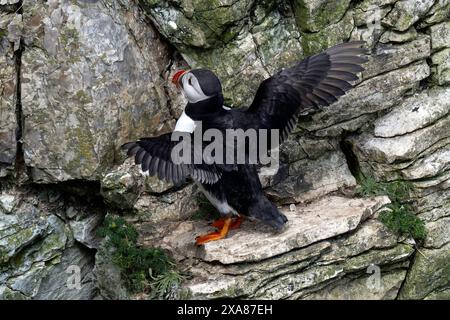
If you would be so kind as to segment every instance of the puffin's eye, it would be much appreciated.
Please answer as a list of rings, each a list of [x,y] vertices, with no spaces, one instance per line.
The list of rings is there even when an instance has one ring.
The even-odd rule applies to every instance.
[[[188,80],[188,84],[191,85],[192,85],[192,81],[190,77]]]

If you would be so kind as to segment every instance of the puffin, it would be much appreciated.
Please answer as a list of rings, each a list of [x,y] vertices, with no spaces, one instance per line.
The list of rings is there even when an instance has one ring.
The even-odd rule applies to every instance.
[[[220,80],[211,70],[205,69],[179,70],[174,74],[172,81],[182,92],[188,101],[172,132],[153,137],[143,137],[136,141],[125,143],[121,147],[129,157],[134,157],[135,164],[140,166],[142,171],[177,185],[192,179],[220,214],[221,218],[211,224],[216,231],[195,238],[196,245],[200,245],[225,238],[230,230],[239,228],[244,217],[258,220],[280,232],[284,229],[288,218],[265,196],[258,174],[259,165],[246,160],[242,163],[220,163],[205,159],[199,162],[192,161],[193,154],[187,161],[180,161],[181,154],[173,151],[181,142],[173,137],[175,133],[193,138],[197,132],[203,133],[210,128],[224,132],[230,129],[278,130],[278,145],[285,141],[301,116],[306,115],[332,104],[349,91],[358,79],[358,74],[364,70],[362,66],[368,59],[364,41],[352,41],[334,46],[321,53],[307,57],[280,71],[260,83],[250,107],[232,108],[224,106],[224,99]],[[184,143],[195,153],[192,140],[183,138]],[[231,152],[228,148],[223,152]]]

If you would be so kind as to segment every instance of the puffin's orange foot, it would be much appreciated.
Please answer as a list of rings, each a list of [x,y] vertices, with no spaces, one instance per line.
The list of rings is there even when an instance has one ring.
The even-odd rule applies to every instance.
[[[223,226],[220,231],[211,233],[206,235],[197,237],[196,239],[196,243],[197,245],[201,245],[211,241],[219,240],[225,238],[229,231],[232,220],[231,218],[226,218],[225,220],[224,218]]]
[[[201,245],[211,241],[219,240],[224,238],[226,237],[219,232],[213,232],[206,235],[200,236],[196,238],[196,245]]]
[[[218,229],[219,229],[223,228],[225,220],[227,219],[225,218],[221,218],[219,219],[218,219],[212,222],[211,225],[212,226]]]
[[[233,219],[229,227],[230,230],[238,229],[242,223],[243,219],[243,217],[241,216],[236,217],[238,218]],[[226,218],[221,218],[219,219],[214,221],[211,225],[212,226],[218,229],[219,229],[223,228]]]

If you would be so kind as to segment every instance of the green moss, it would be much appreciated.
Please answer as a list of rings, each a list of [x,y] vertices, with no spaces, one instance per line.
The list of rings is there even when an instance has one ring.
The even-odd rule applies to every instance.
[[[151,8],[157,5],[159,1],[160,0],[139,0],[139,3],[145,8]]]
[[[310,20],[310,14],[308,9],[306,6],[304,1],[299,0],[295,0],[294,3],[295,3],[294,8],[296,19],[298,25],[302,31],[306,31],[310,29],[308,25],[308,21]]]
[[[44,239],[41,246],[39,250],[40,251],[42,255],[46,255],[48,253],[54,252],[54,254],[59,254],[59,250],[61,250],[65,247],[67,238],[63,235],[59,234],[55,232],[50,235]]]
[[[311,55],[316,54],[325,50],[332,46],[346,41],[349,39],[354,26],[353,18],[351,14],[346,14],[340,21],[325,28],[317,32],[313,33],[304,33],[301,38],[301,44],[305,55]]]
[[[10,247],[18,247],[27,242],[33,237],[34,233],[34,228],[32,227],[28,227],[30,228],[23,229],[12,235],[7,238],[7,242]]]
[[[425,300],[450,300],[450,289],[444,289],[442,290],[437,290],[433,292],[425,297]]]
[[[412,14],[406,13],[402,11],[400,12],[397,20],[393,19],[393,21],[396,27],[399,31],[405,31],[411,27],[414,23],[414,15]]]
[[[350,0],[338,0],[322,2],[320,6],[316,8],[309,8],[312,6],[303,0],[294,0],[294,10],[297,22],[297,23],[302,31],[311,32],[316,32],[325,28],[330,25],[339,21],[346,12],[350,2]]]
[[[0,267],[4,266],[10,263],[12,258],[9,252],[12,250],[16,250],[35,236],[33,227],[23,229],[15,228],[17,230],[12,234],[5,238],[6,242],[6,247],[0,248]]]
[[[60,36],[61,43],[64,47],[68,49],[68,46],[73,45],[77,45],[79,41],[79,34],[78,32],[75,28],[65,27],[61,29]]]
[[[0,300],[4,299],[5,300],[28,300],[29,298],[23,294],[17,291],[14,291],[8,288],[6,288],[3,293],[3,295],[1,298],[0,296]]]
[[[105,61],[107,58],[108,57],[106,53],[102,53],[99,58],[103,61]]]
[[[80,61],[80,57],[76,55],[73,55],[80,51],[78,50],[80,45],[79,42],[79,34],[77,29],[69,27],[65,27],[61,29],[59,36],[60,42],[67,56],[65,60],[67,63],[72,64]]]
[[[231,40],[236,37],[240,30],[240,28],[234,25],[237,21],[240,16],[236,16],[237,9],[235,12],[229,7],[215,7],[217,8],[202,10],[200,7],[199,10],[194,12],[194,16],[197,24],[201,25],[205,25],[205,28],[201,28],[204,30],[207,41],[211,43],[215,43],[220,37],[220,42],[227,43]],[[206,6],[211,6],[211,4],[207,4]]]
[[[0,246],[0,267],[4,265],[3,264],[7,262],[8,260],[7,252],[3,249]]]
[[[80,90],[76,92],[75,97],[80,103],[84,105],[84,104],[88,104],[93,102],[93,98],[89,95],[83,90]]]
[[[379,219],[384,225],[397,234],[410,236],[416,240],[420,241],[426,239],[426,231],[424,222],[415,215],[413,206],[409,202],[413,191],[413,187],[411,183],[405,181],[383,182],[378,182],[371,177],[363,177],[359,179],[359,185],[356,191],[359,195],[364,197],[386,195],[390,198],[391,204],[387,205],[387,209],[380,214]]]
[[[175,264],[165,251],[159,248],[144,248],[137,245],[138,234],[135,228],[124,219],[120,217],[115,218],[111,217],[107,217],[104,222],[103,226],[98,230],[98,234],[106,238],[106,246],[114,249],[113,256],[113,262],[122,270],[121,274],[127,287],[134,293],[151,290],[152,297],[162,297],[167,294],[170,289],[178,286],[182,279],[175,269]]]
[[[94,150],[94,145],[93,138],[87,128],[76,127],[66,132],[66,140],[72,142],[77,148],[78,154],[70,161],[65,165],[64,169],[69,172],[75,172],[84,168],[94,168],[98,165],[96,157]]]

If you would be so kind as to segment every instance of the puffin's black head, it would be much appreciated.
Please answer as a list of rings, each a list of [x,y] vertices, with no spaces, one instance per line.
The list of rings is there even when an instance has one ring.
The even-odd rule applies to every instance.
[[[222,94],[222,89],[221,84],[219,80],[215,74],[211,71],[206,69],[195,69],[188,71],[178,71],[173,77],[172,82],[174,83],[182,89],[187,99],[191,103],[196,103],[210,98]]]

